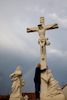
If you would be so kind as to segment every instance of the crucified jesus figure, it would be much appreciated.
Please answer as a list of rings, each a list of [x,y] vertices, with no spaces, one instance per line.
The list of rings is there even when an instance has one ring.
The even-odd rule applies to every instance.
[[[48,25],[44,25],[44,20],[42,16],[40,19],[40,25],[39,23],[38,27],[31,28],[27,28],[27,32],[38,32],[39,34],[39,38],[38,43],[40,44],[41,48],[42,57],[44,60],[43,55],[43,49],[45,45],[50,45],[50,41],[49,43],[48,38],[45,38],[45,31],[51,29],[58,28],[58,24]]]

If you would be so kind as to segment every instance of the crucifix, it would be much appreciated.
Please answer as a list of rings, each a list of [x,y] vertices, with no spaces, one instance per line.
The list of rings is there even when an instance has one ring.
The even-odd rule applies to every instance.
[[[49,43],[48,38],[45,38],[45,31],[48,30],[58,28],[58,24],[48,25],[44,25],[44,17],[40,17],[40,25],[39,23],[38,27],[28,28],[27,29],[28,34],[30,32],[38,32],[39,34],[39,38],[38,43],[40,44],[41,50],[41,69],[44,69],[46,66],[46,45],[50,45],[50,41]]]
[[[40,17],[40,24],[36,27],[31,28],[27,28],[27,32],[29,33],[30,32],[38,32],[39,34],[39,38],[38,43],[40,44],[41,54],[41,59],[40,57],[41,61],[41,69],[45,69],[46,65],[47,67],[46,60],[46,45],[50,45],[50,41],[49,43],[48,38],[45,38],[45,31],[47,30],[54,29],[58,28],[58,24],[46,25],[44,25],[44,17]],[[41,74],[41,92],[45,94],[46,95],[47,88],[47,84],[45,83],[43,83],[42,77],[43,75],[46,79],[47,77],[47,73],[46,75],[47,70],[46,72]]]

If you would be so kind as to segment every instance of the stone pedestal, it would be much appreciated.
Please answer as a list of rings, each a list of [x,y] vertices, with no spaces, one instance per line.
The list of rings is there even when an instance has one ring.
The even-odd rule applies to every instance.
[[[40,100],[65,100],[65,96],[61,88],[58,83],[54,78],[52,74],[52,72],[53,71],[50,70],[46,71],[46,73],[43,73],[41,78],[42,80],[42,85],[41,83],[42,87],[42,90],[40,96]],[[46,90],[46,91],[45,92],[45,90]]]
[[[43,93],[40,99],[41,100],[65,100],[65,95],[64,94],[60,94],[52,97],[47,97],[47,99],[44,95]]]
[[[23,97],[12,97],[10,98],[8,99],[10,100],[24,100]]]

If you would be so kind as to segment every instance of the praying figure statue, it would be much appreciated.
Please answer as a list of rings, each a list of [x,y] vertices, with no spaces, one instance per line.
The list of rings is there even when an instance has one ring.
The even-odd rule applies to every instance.
[[[10,79],[11,78],[14,76],[15,77],[11,80],[13,84],[12,85],[12,90],[10,96],[10,100],[16,100],[14,99],[19,100],[23,100],[22,93],[22,86],[24,86],[24,82],[22,78],[22,74],[20,66],[18,66],[15,72],[9,75]]]
[[[45,100],[65,100],[65,96],[58,82],[58,81],[55,80],[52,74],[52,72],[53,71],[49,70],[47,72],[47,77],[46,79],[43,75],[42,78],[47,84],[47,93],[45,94],[47,94],[45,98]],[[42,98],[41,100],[43,100],[43,95]]]

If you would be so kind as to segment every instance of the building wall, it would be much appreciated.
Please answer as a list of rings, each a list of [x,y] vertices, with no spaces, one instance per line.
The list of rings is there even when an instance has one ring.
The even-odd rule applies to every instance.
[[[66,100],[67,100],[67,85],[62,89],[66,97]]]

